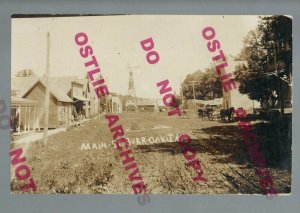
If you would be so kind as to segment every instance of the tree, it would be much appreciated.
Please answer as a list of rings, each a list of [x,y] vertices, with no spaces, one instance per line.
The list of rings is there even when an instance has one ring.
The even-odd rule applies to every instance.
[[[32,71],[34,70],[29,69],[25,69],[20,71],[16,74],[16,77],[36,77],[37,75]]]
[[[208,100],[221,97],[222,97],[222,86],[220,81],[214,69],[211,64],[210,68],[206,68],[204,72],[200,70],[197,71],[191,74],[188,74],[183,82],[182,88],[184,97],[187,99],[192,99],[194,98],[192,81],[195,81],[194,89],[195,89],[195,99]]]
[[[291,68],[292,26],[292,20],[285,16],[270,16],[266,17],[260,17],[260,21],[256,29],[249,32],[244,39],[244,47],[236,60],[241,60],[246,62],[246,63],[237,67],[235,74],[235,78],[239,83],[239,91],[244,94],[248,94],[250,99],[260,101],[260,102],[267,101],[274,107],[277,99],[278,101],[282,89],[281,85],[284,78],[288,79],[287,82],[290,81],[291,75]]]
[[[174,95],[176,100],[176,104],[179,105],[183,104],[182,103],[182,99],[180,95],[177,95],[175,91],[174,90]]]

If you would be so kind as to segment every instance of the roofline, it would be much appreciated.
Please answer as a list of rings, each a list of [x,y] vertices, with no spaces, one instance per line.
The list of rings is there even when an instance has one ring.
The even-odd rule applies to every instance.
[[[86,84],[78,82],[76,81],[79,79],[72,81],[70,82],[73,83],[79,84],[83,86]]]
[[[31,89],[39,82],[46,88],[46,86],[40,79],[36,79],[38,80],[25,92],[24,93],[21,97],[24,98],[24,96],[28,94]],[[70,101],[66,102],[67,101],[60,101],[50,90],[50,89],[49,87],[49,91],[51,94],[51,95],[55,97],[58,101],[68,103],[72,103],[73,102],[70,97]]]

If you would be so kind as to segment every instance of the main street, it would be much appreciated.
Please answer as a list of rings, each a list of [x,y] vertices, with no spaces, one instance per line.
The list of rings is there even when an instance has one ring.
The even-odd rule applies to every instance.
[[[216,121],[209,121],[196,118],[187,118],[169,117],[164,113],[153,113],[141,112],[139,113],[126,113],[120,114],[120,121],[123,125],[126,137],[133,141],[130,146],[143,178],[149,192],[155,194],[220,194],[253,193],[260,194],[259,180],[249,159],[236,123],[223,123]],[[119,153],[112,145],[112,136],[107,126],[105,118],[101,117],[86,121],[81,126],[69,128],[66,132],[61,132],[50,136],[47,144],[42,146],[42,141],[31,143],[26,152],[27,162],[32,171],[31,175],[36,181],[37,189],[36,193],[120,193],[132,194],[132,189],[120,159]],[[192,146],[196,149],[197,157],[201,162],[207,182],[192,181],[195,174],[194,170],[185,166],[186,161],[183,156],[181,150],[176,141],[175,136],[181,133],[189,134],[192,138]],[[290,193],[291,183],[290,160],[285,164],[272,165],[269,169],[279,193]],[[22,183],[16,180],[12,180],[12,192],[20,193],[18,189]],[[105,143],[106,147],[98,148],[92,148],[93,143]],[[91,149],[83,150],[82,143],[91,145]],[[136,139],[141,140],[144,136],[146,143],[136,143]],[[260,125],[259,120],[255,124]],[[260,134],[268,134],[268,131]],[[174,137],[166,137],[170,134]],[[165,142],[161,137],[165,137]],[[262,139],[267,137],[257,137]]]

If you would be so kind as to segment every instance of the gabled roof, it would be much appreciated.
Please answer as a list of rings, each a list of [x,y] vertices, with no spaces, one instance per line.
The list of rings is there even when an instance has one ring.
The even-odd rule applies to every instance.
[[[88,82],[90,83],[88,79],[84,78],[80,78],[82,79],[77,79],[73,81],[75,82],[83,85],[84,87],[85,88]]]
[[[32,85],[36,83],[39,78],[37,77],[14,77],[16,78],[11,78],[11,90],[15,90],[20,91],[20,96],[31,87],[32,87]]]
[[[49,80],[49,88],[52,95],[58,100],[62,102],[72,102],[71,98],[67,95],[70,91],[72,82],[75,82],[79,84],[83,85],[83,89],[85,92],[88,80],[89,79],[79,79],[78,80],[76,76],[61,76],[57,77],[49,77],[48,82]],[[39,81],[44,87],[45,85],[44,78],[40,77],[16,77],[11,79],[11,90],[16,90],[20,91],[18,97],[24,97],[33,86]],[[91,90],[91,96],[95,95],[93,90],[92,92]]]
[[[17,90],[21,91],[20,97],[21,96],[24,94],[25,90],[26,91],[34,85],[37,81],[37,80],[41,80],[43,81],[45,80],[41,77],[14,77],[16,78],[11,78],[11,89],[13,90]],[[60,90],[65,93],[68,93],[71,87],[71,82],[77,80],[77,77],[75,76],[62,76],[60,77],[49,77],[49,84],[52,85],[59,85]]]
[[[77,77],[75,76],[61,76],[59,77],[49,77],[49,82],[50,88],[56,86],[56,89],[59,89],[59,91],[66,94],[70,91],[71,87],[71,82],[77,80]],[[41,77],[40,80],[43,80]]]
[[[49,83],[49,90],[52,95],[59,101],[64,102],[73,102],[71,98],[65,93],[64,93],[60,87],[60,85],[56,85]],[[46,87],[45,83],[41,80],[37,80],[28,90],[23,93],[21,97],[24,98],[26,98],[26,96],[32,88],[33,88],[39,83]]]
[[[96,98],[97,96],[93,88],[94,88],[94,87],[90,81],[88,81],[90,80],[86,78],[82,78],[80,79],[76,79],[76,81],[74,81],[83,85],[83,91],[88,91],[89,93],[89,97],[94,97]]]

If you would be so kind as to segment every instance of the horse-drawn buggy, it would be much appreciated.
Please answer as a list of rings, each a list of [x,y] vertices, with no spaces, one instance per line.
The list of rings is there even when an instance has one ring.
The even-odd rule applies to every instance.
[[[198,117],[201,118],[203,119],[201,120],[208,120],[213,121],[211,120],[216,120],[224,122],[228,121],[229,122],[233,120],[234,118],[234,109],[233,107],[228,109],[220,109],[219,107],[205,106],[207,107],[199,108],[198,111]]]
[[[201,120],[210,120],[210,121],[214,120],[218,120],[220,119],[220,115],[219,111],[215,108],[211,106],[205,106],[207,107],[199,108],[198,111],[198,117],[201,118],[203,119]]]
[[[234,120],[234,107],[232,107],[228,109],[221,109],[220,112],[220,117],[221,121],[225,122],[225,121],[229,122]]]

